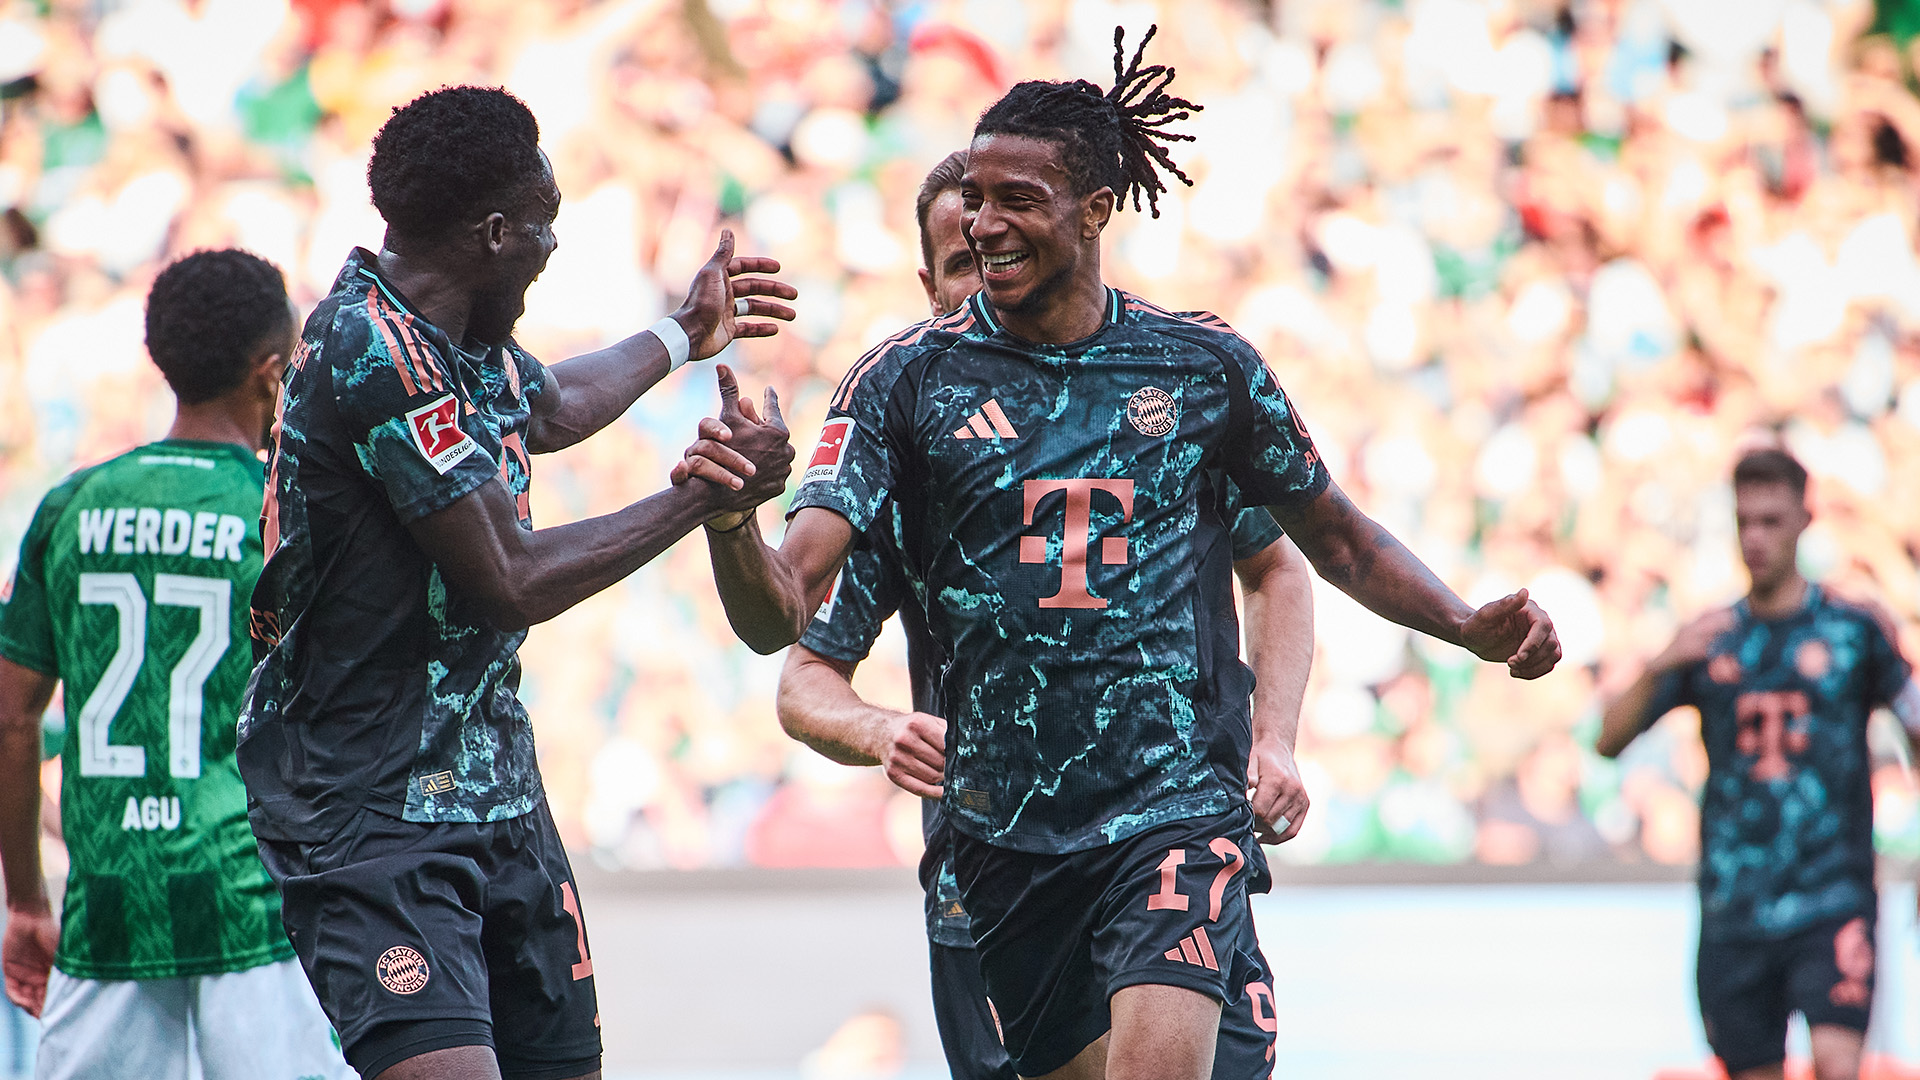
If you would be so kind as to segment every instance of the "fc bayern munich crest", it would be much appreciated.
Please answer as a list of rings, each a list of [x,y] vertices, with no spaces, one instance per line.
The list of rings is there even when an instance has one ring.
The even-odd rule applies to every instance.
[[[1175,428],[1178,418],[1178,407],[1172,396],[1159,388],[1148,386],[1136,391],[1128,401],[1127,418],[1134,428],[1145,436],[1156,437],[1166,435]]]
[[[381,984],[391,992],[402,995],[409,995],[424,989],[429,979],[428,964],[420,953],[411,947],[400,945],[391,948],[381,955],[376,963],[376,974]]]

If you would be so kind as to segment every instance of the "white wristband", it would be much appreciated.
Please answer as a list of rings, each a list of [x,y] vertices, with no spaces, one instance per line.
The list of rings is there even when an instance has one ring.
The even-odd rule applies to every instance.
[[[669,373],[677,370],[689,361],[691,343],[685,331],[675,319],[669,316],[661,319],[649,327],[647,332],[654,334],[666,350],[669,357]]]

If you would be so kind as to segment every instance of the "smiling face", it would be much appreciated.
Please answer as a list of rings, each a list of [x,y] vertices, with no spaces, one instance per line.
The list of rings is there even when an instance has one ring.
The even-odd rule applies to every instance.
[[[1088,276],[1098,285],[1098,239],[1113,208],[1113,192],[1105,187],[1077,196],[1059,146],[1052,142],[1027,136],[985,135],[973,140],[962,185],[962,224],[978,260],[986,296],[1001,313],[1038,316]]]
[[[981,288],[981,280],[974,256],[962,227],[963,201],[959,188],[953,188],[941,193],[928,208],[925,230],[926,247],[931,254],[932,266],[919,270],[919,276],[934,316],[944,315],[955,310]]]
[[[505,342],[525,309],[525,293],[541,273],[558,245],[552,226],[560,206],[561,196],[543,153],[543,174],[532,195],[522,200],[520,205],[489,219],[487,240],[490,255],[486,280],[476,292],[467,327],[468,338],[488,346]]]
[[[1755,592],[1766,593],[1774,591],[1795,573],[1798,540],[1812,520],[1803,500],[1787,483],[1744,483],[1735,487],[1736,528],[1743,561],[1750,572]]]

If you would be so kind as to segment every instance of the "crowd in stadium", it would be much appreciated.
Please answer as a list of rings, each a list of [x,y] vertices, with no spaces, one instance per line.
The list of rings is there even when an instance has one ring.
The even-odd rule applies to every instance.
[[[1567,662],[1533,684],[1379,620],[1330,588],[1318,591],[1318,649],[1298,746],[1314,809],[1284,861],[1692,862],[1705,757],[1678,713],[1615,764],[1591,753],[1601,701],[1687,617],[1743,591],[1726,478],[1737,450],[1779,435],[1813,471],[1817,519],[1800,552],[1809,575],[1880,598],[1901,623],[1906,654],[1920,656],[1920,502],[1894,494],[1920,490],[1920,109],[1912,57],[1859,0],[1686,5],[1647,0],[1298,0],[1182,2],[1155,45],[1203,111],[1175,156],[1197,185],[1161,196],[1161,215],[1119,214],[1107,252],[1107,277],[1170,307],[1215,311],[1265,352],[1344,488],[1476,604],[1525,584],[1556,620]],[[297,304],[312,305],[354,243],[377,248],[381,223],[365,195],[369,139],[394,106],[443,83],[505,84],[533,108],[561,190],[560,249],[531,294],[518,340],[553,359],[632,333],[668,310],[726,221],[802,290],[795,332],[734,350],[747,386],[780,388],[799,443],[811,442],[835,380],[870,345],[924,315],[912,197],[927,166],[963,144],[977,114],[1017,78],[1107,78],[1113,25],[1154,22],[1156,4],[1107,0],[606,0],[526,4],[510,0],[13,0],[0,22],[0,546],[11,553],[38,498],[65,472],[157,435],[166,395],[141,350],[141,298],[170,256],[235,243],[283,266]],[[830,765],[784,737],[773,716],[777,665],[734,642],[696,539],[533,634],[522,655],[553,810],[569,843],[619,867],[892,865],[918,856],[919,807],[876,772]],[[657,488],[714,398],[711,374],[680,373],[600,438],[538,462],[540,524],[607,512]],[[1882,850],[1920,857],[1920,800],[1891,756],[1875,781]],[[879,700],[905,703],[898,643],[863,666],[856,685]]]

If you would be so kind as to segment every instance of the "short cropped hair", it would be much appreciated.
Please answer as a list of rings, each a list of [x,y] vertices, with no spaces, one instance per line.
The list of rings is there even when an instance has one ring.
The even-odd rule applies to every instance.
[[[934,268],[934,253],[928,231],[928,223],[932,204],[946,192],[959,190],[966,166],[967,156],[965,151],[956,151],[943,158],[925,177],[917,195],[915,207],[924,266],[931,272]]]
[[[532,113],[517,97],[499,87],[455,86],[432,91],[395,110],[375,138],[367,174],[372,200],[389,227],[405,238],[440,239],[492,212],[514,208],[529,198],[546,171],[539,148],[539,127]]]
[[[1737,488],[1750,485],[1785,485],[1792,489],[1797,498],[1804,499],[1808,482],[1808,473],[1804,466],[1788,453],[1779,449],[1769,448],[1749,452],[1738,461],[1733,472],[1733,486]]]
[[[181,404],[193,405],[212,400],[241,384],[255,355],[270,336],[290,332],[293,318],[283,276],[274,264],[237,248],[194,252],[174,262],[159,274],[149,291],[145,316],[147,350]]]

